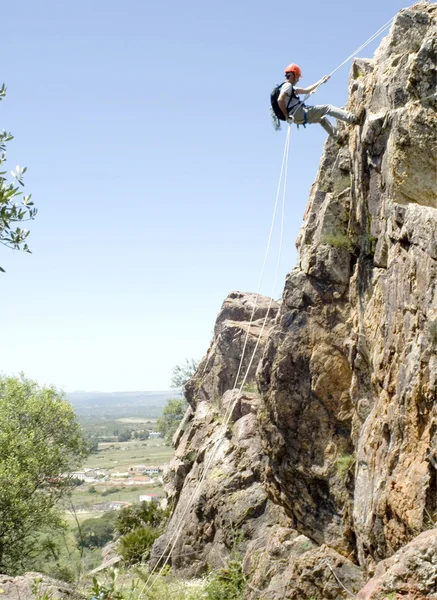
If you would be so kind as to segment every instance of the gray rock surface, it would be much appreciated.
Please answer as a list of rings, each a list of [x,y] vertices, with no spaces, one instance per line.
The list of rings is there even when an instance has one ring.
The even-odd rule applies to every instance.
[[[280,507],[275,507],[269,500],[260,479],[261,449],[257,417],[260,401],[255,380],[256,368],[279,306],[269,298],[234,291],[225,300],[216,322],[212,344],[195,375],[186,386],[186,394],[190,406],[174,438],[176,451],[165,477],[168,502],[172,509],[172,514],[166,534],[157,540],[152,551],[152,563],[162,555],[167,556],[175,535],[181,531],[172,553],[171,564],[186,576],[197,575],[205,571],[207,565],[220,569],[232,551],[245,552],[248,540],[265,535],[266,529],[276,524],[288,525],[289,521]],[[236,378],[244,347],[244,359],[237,385]],[[246,371],[248,375],[243,388],[239,393]],[[202,487],[197,486],[205,474]]]
[[[390,594],[395,595],[393,600],[410,598],[412,600],[423,598],[431,600],[437,599],[437,528],[422,533],[401,549],[393,556],[379,563],[376,568],[374,576],[357,595],[357,600],[378,600]]]
[[[219,567],[234,547],[243,555],[249,599],[341,599],[356,594],[374,574],[382,594],[406,593],[413,599],[434,598],[425,556],[434,549],[434,538],[425,531],[436,517],[437,417],[436,389],[437,253],[436,153],[436,4],[419,3],[401,11],[372,59],[355,59],[350,73],[348,109],[363,116],[359,127],[341,124],[339,141],[327,140],[297,242],[299,258],[297,267],[287,276],[280,306],[275,305],[264,330],[261,326],[269,299],[262,299],[253,316],[242,373],[249,369],[248,388],[232,409],[232,416],[226,428],[222,418],[235,399],[233,389],[255,296],[233,293],[227,298],[217,320],[213,343],[186,390],[190,408],[175,439],[178,448],[167,478],[167,490],[173,513],[167,535],[156,543],[156,557],[180,526],[181,531],[171,564],[186,573],[201,572],[207,563]],[[261,341],[252,364],[248,359],[262,330]],[[192,502],[191,498],[206,468],[208,475]],[[415,581],[411,590],[396,584]],[[254,388],[255,371],[260,395]]]
[[[0,575],[0,597],[10,600],[34,600],[47,594],[49,598],[53,598],[53,600],[63,599],[74,600],[85,600],[86,596],[74,590],[73,587],[65,583],[37,573],[29,572],[22,576],[13,577],[6,575]]]

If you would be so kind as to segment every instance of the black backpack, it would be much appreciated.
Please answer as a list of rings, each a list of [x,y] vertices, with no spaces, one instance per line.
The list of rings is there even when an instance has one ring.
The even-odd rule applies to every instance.
[[[271,103],[271,107],[274,114],[278,119],[282,121],[287,121],[283,114],[281,108],[279,107],[278,100],[282,86],[284,85],[284,81],[283,83],[277,85],[272,91],[270,97]],[[292,86],[292,93],[288,102],[287,109],[293,98],[298,99],[298,98]]]

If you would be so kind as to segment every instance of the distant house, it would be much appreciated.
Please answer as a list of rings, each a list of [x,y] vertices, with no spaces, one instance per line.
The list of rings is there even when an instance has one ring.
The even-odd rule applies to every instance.
[[[149,494],[145,495],[140,495],[139,497],[139,501],[142,502],[154,503],[158,503],[163,497],[162,495],[154,494]]]
[[[148,466],[144,469],[145,473],[149,474],[158,474],[162,473],[163,469],[161,467],[155,466]]]
[[[149,438],[161,438],[162,436],[162,434],[160,432],[156,431],[153,431],[149,432]]]
[[[142,464],[138,465],[135,465],[129,468],[129,472],[140,472],[144,471],[147,467],[146,465]]]

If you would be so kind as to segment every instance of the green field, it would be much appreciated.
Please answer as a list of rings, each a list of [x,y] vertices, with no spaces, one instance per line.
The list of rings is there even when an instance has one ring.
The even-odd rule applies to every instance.
[[[96,489],[97,493],[90,493],[87,486],[82,486],[73,491],[71,499],[75,510],[81,512],[75,512],[80,521],[95,516],[101,516],[101,513],[91,511],[92,505],[104,502],[119,501],[133,503],[139,502],[139,496],[143,494],[163,494],[162,486],[158,484],[155,486],[150,485],[138,486],[124,486],[126,487],[117,486],[112,493],[102,496],[101,492],[107,488],[107,485],[96,485],[91,487]],[[66,510],[67,519],[74,521],[74,517],[71,514],[71,509]]]
[[[154,440],[105,443],[100,443],[97,453],[90,455],[84,464],[84,468],[100,468],[115,472],[126,472],[130,467],[140,464],[155,466],[162,466],[167,465],[174,453],[174,448],[164,445],[163,439],[152,439]],[[157,476],[156,483],[152,485],[146,485],[136,484],[132,486],[124,486],[119,483],[104,482],[84,484],[75,489],[72,494],[71,499],[74,509],[79,511],[76,516],[80,522],[88,518],[102,516],[99,512],[91,512],[92,505],[104,502],[119,501],[132,503],[139,502],[140,494],[163,494],[161,485]],[[68,522],[74,523],[74,518],[67,509],[66,518]],[[89,493],[90,489],[94,489],[97,493]],[[107,494],[111,489],[115,490]]]
[[[139,424],[150,425],[155,426],[158,419],[150,419],[146,417],[127,417],[125,418],[121,418],[117,419],[117,422],[132,424]]]
[[[99,443],[98,449],[97,453],[90,455],[84,465],[85,468],[97,468],[108,469],[112,471],[126,471],[132,466],[138,464],[143,464],[157,466],[167,464],[173,456],[174,450],[171,446],[166,446],[161,438],[139,441]]]

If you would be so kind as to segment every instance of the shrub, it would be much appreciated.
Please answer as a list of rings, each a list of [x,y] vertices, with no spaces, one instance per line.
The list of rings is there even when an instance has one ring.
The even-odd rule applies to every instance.
[[[345,234],[340,232],[336,234],[324,234],[321,241],[335,248],[345,248],[350,251],[354,249],[352,240]]]
[[[163,510],[155,503],[142,502],[142,503],[130,506],[124,508],[117,514],[117,518],[115,526],[118,533],[124,535],[135,529],[145,526],[150,526],[156,528],[161,527],[165,522],[169,513]]]
[[[339,475],[344,475],[348,472],[350,468],[355,462],[355,458],[353,455],[347,454],[342,454],[338,459],[335,464]]]
[[[231,557],[225,567],[217,571],[212,572],[205,588],[205,599],[210,600],[241,600],[246,586],[241,561],[238,557]]]
[[[142,562],[148,560],[150,554],[150,550],[154,542],[161,533],[158,529],[149,526],[145,526],[134,529],[121,538],[120,538],[117,549],[125,562],[130,565]]]
[[[113,488],[108,488],[105,490],[101,492],[101,496],[107,496],[111,494],[118,493],[124,490],[122,489],[124,488],[116,487],[111,487]]]

